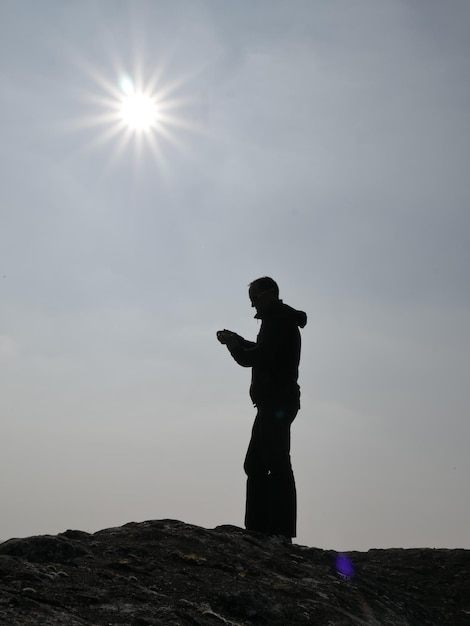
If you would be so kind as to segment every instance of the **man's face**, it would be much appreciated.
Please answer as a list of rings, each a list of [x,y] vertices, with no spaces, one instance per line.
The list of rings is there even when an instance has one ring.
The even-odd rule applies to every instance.
[[[262,291],[254,287],[250,287],[249,292],[249,297],[251,302],[251,306],[255,308],[258,313],[262,313],[276,298],[274,291],[271,289]]]

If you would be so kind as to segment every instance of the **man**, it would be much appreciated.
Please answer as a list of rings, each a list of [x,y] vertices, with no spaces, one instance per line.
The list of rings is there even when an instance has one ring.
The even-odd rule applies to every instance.
[[[290,307],[279,300],[279,287],[272,278],[262,277],[252,282],[249,287],[249,297],[256,312],[255,318],[261,319],[261,327],[256,342],[252,342],[231,331],[223,330],[217,333],[218,340],[226,346],[237,363],[243,366],[252,368],[250,395],[257,412],[244,465],[247,481],[245,525],[247,529],[263,533],[285,543],[292,543],[292,538],[296,536],[296,491],[290,456],[290,427],[300,407],[300,390],[297,382],[301,343],[299,327],[303,329],[307,320],[306,314]]]

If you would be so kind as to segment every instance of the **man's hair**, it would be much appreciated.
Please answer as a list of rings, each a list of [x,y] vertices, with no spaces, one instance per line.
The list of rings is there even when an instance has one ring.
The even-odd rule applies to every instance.
[[[257,279],[251,282],[249,286],[250,289],[254,290],[258,293],[269,291],[274,291],[276,297],[279,298],[279,288],[276,282],[271,278],[266,276]]]

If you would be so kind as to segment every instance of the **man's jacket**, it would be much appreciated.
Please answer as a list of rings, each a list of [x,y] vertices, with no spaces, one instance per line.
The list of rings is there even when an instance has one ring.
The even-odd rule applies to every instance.
[[[261,320],[261,327],[256,342],[251,342],[239,336],[239,344],[228,348],[236,362],[242,366],[252,368],[252,377],[250,389],[250,397],[256,406],[272,405],[278,409],[299,408],[300,390],[297,382],[301,345],[300,329],[306,325],[307,317],[305,312],[296,310],[279,300],[270,305],[267,310],[255,317]]]

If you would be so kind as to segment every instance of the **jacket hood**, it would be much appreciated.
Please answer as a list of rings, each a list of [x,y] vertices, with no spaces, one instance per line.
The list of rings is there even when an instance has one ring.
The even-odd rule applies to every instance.
[[[304,328],[307,322],[307,314],[303,311],[294,309],[294,308],[282,302],[282,300],[278,300],[266,311],[261,314],[257,313],[254,318],[261,319],[274,315],[279,315],[283,317],[287,317],[300,328]]]
[[[307,322],[307,316],[305,312],[300,310],[297,310],[281,301],[283,314],[290,317],[296,324],[299,328],[304,328]]]

